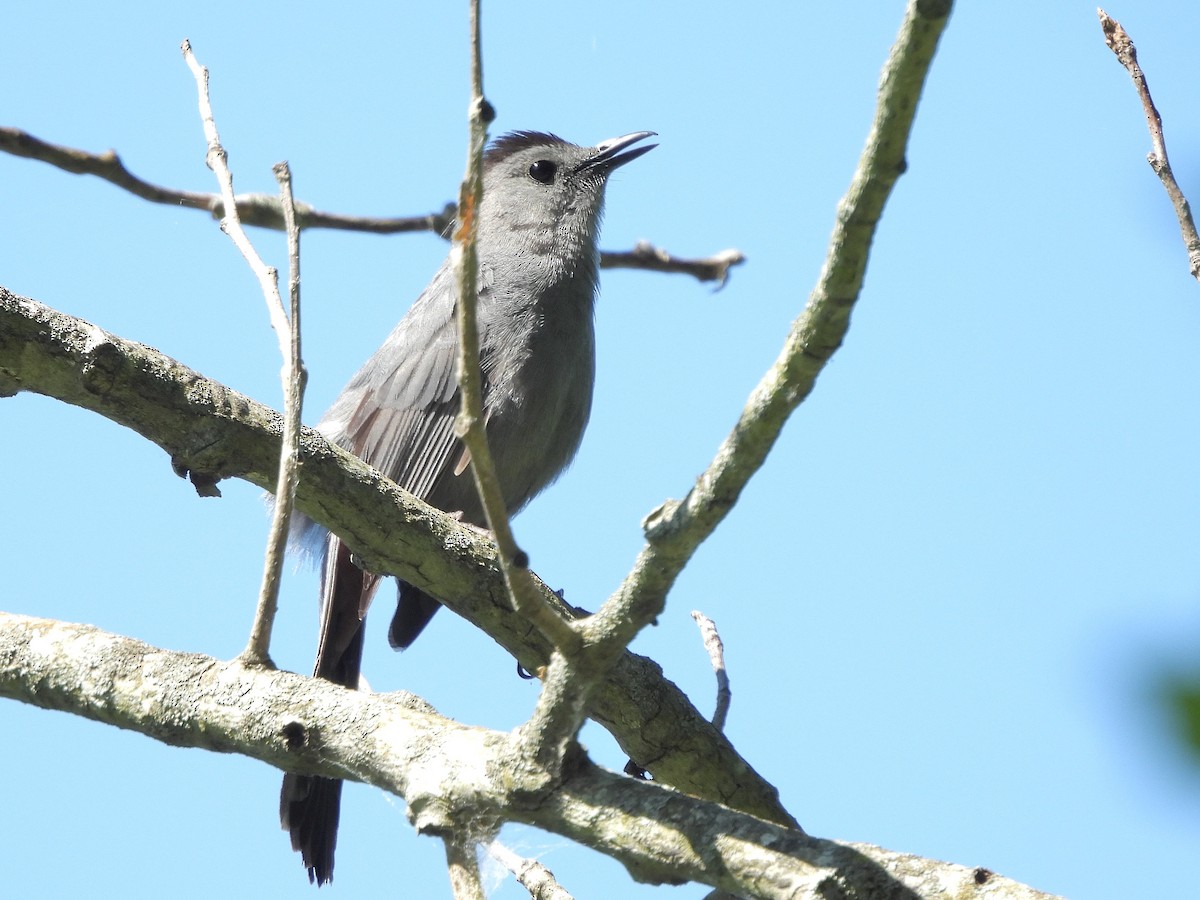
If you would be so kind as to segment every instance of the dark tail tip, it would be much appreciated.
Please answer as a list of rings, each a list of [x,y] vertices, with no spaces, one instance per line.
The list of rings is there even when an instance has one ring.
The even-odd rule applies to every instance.
[[[342,781],[333,779],[287,774],[283,780],[280,804],[280,815],[282,828],[289,832],[293,849],[301,853],[310,883],[315,883],[318,887],[332,881],[339,816]]]
[[[398,582],[399,587],[397,608],[389,626],[388,637],[390,646],[397,650],[407,649],[416,639],[437,611],[441,604],[430,596],[403,582]]]

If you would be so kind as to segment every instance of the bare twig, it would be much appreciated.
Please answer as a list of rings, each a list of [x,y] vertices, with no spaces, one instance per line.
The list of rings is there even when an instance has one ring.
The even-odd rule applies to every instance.
[[[286,349],[288,326],[278,288],[277,271],[263,261],[251,243],[242,226],[234,196],[232,174],[229,168],[227,154],[220,141],[209,97],[208,86],[209,73],[195,58],[190,43],[186,40],[181,43],[181,51],[196,80],[201,118],[207,144],[206,163],[216,176],[226,212],[221,221],[221,228],[230,238],[246,260],[259,283],[264,295],[268,300],[268,312],[282,348]]]
[[[579,645],[578,635],[569,624],[551,612],[537,593],[528,568],[528,557],[517,545],[509,523],[507,509],[488,443],[482,409],[482,389],[477,321],[477,251],[478,215],[483,193],[483,153],[487,138],[487,126],[496,114],[483,94],[479,1],[471,0],[472,96],[470,111],[470,147],[467,172],[460,190],[459,207],[462,212],[454,237],[457,254],[458,302],[456,306],[460,343],[458,374],[462,405],[455,429],[470,457],[470,466],[488,523],[497,545],[499,562],[514,606],[559,648],[574,649]]]
[[[301,421],[303,397],[307,376],[301,354],[299,229],[296,227],[290,167],[282,161],[272,169],[280,186],[287,228],[289,267],[289,290],[290,314],[286,319],[288,330],[286,335],[279,335],[283,360],[281,371],[284,399],[284,419],[280,463],[258,604],[248,643],[242,657],[248,661],[268,662],[270,637],[277,608],[278,596],[299,474]]]
[[[1146,156],[1149,164],[1162,183],[1176,212],[1189,261],[1190,271],[1194,278],[1200,279],[1200,238],[1187,200],[1173,174],[1166,149],[1161,117],[1152,99],[1145,76],[1138,62],[1136,49],[1130,37],[1123,27],[1102,9],[1097,9],[1106,44],[1113,52],[1132,78],[1144,111],[1152,143],[1152,151]]]
[[[163,187],[146,181],[130,173],[114,150],[98,154],[50,143],[17,128],[0,127],[0,150],[13,155],[45,162],[72,173],[94,175],[150,202],[207,211],[218,219],[224,217],[225,201],[220,193],[193,192]],[[452,204],[435,213],[422,216],[400,217],[362,217],[317,211],[307,204],[296,203],[296,216],[300,229],[323,228],[385,234],[427,231],[444,234],[454,218],[455,210]],[[262,194],[246,194],[236,197],[236,208],[242,224],[283,230],[285,226],[283,207],[278,197]]]
[[[277,486],[277,499],[265,561],[262,586],[249,641],[241,657],[244,662],[270,666],[269,646],[287,537],[287,527],[295,492],[299,451],[300,410],[304,376],[299,354],[300,348],[298,309],[299,295],[298,238],[291,192],[290,174],[285,164],[276,170],[283,197],[283,207],[288,224],[292,317],[291,322],[280,298],[277,269],[266,265],[253,246],[240,221],[227,154],[220,140],[208,90],[209,71],[199,64],[188,40],[181,43],[183,56],[197,83],[199,109],[207,145],[206,162],[216,176],[227,215],[221,219],[221,228],[230,238],[246,260],[259,282],[284,361],[282,375],[285,397],[285,426]]]
[[[701,631],[702,640],[711,662],[717,680],[717,697],[712,722],[718,730],[723,732],[731,700],[731,691],[723,651],[723,644],[714,622],[698,611],[693,611],[691,615]]]
[[[454,900],[485,900],[476,853],[476,846],[473,841],[448,835],[444,839],[450,881]]]
[[[224,214],[224,201],[220,194],[191,192],[161,187],[142,180],[128,171],[115,151],[96,154],[47,142],[16,128],[0,127],[0,152],[46,162],[71,173],[95,175],[143,199],[167,205],[207,211],[219,220]],[[455,203],[447,203],[441,211],[425,215],[402,217],[363,217],[318,211],[298,200],[295,204],[298,227],[302,230],[331,229],[388,235],[397,233],[432,232],[448,238],[457,214]],[[632,251],[603,251],[600,262],[601,268],[625,268],[690,275],[701,281],[718,281],[718,288],[724,284],[731,266],[744,262],[744,256],[737,250],[726,250],[706,258],[679,258],[646,242],[639,242]],[[279,198],[270,195],[251,193],[236,196],[236,207],[242,224],[281,230],[285,227],[283,209]]]
[[[601,268],[626,268],[669,273],[682,273],[691,275],[701,281],[716,281],[718,289],[724,287],[728,279],[731,267],[745,263],[745,255],[735,249],[726,249],[706,258],[679,258],[645,241],[639,241],[631,252],[604,252],[601,256]]]
[[[727,671],[725,664],[722,642],[714,622],[698,611],[694,611],[690,613],[700,630],[704,647],[709,656],[717,681],[717,693],[714,711],[711,721],[713,725],[719,732],[723,733],[731,701],[731,693]],[[635,759],[629,758],[623,768],[624,773],[640,780],[648,780],[649,771]]]
[[[512,873],[517,882],[527,889],[532,900],[574,900],[571,894],[560,885],[552,872],[545,866],[535,860],[521,857],[499,841],[494,840],[486,845],[487,852]]]

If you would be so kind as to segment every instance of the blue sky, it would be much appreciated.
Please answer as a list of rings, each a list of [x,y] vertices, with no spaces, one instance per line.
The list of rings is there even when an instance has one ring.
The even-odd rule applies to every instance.
[[[1103,44],[1093,4],[1016,2],[1004,8],[963,2],[945,35],[917,121],[905,174],[885,213],[849,336],[732,515],[687,568],[658,624],[635,642],[705,709],[715,692],[690,610],[714,617],[725,641],[734,697],[727,732],[811,832],[990,868],[1048,891],[1089,898],[1183,895],[1200,837],[1200,779],[1152,697],[1162,670],[1194,667],[1200,640],[1200,304],[1167,199],[1145,162],[1149,139],[1128,78]],[[592,422],[575,466],[515,522],[535,569],[576,604],[595,607],[618,584],[640,545],[639,519],[666,497],[681,497],[709,459],[805,302],[871,118],[879,70],[901,19],[902,3],[745,4],[736,12],[613,0],[605,5],[492,4],[484,10],[486,87],[502,130],[537,127],[585,144],[641,128],[660,132],[660,147],[616,175],[610,187],[603,246],[620,250],[643,238],[687,256],[738,246],[749,258],[721,293],[678,276],[606,271],[598,313],[599,376]],[[0,105],[3,123],[73,147],[118,150],[133,172],[167,186],[212,191],[191,79],[177,49],[185,36],[212,73],[213,104],[240,190],[274,190],[271,163],[290,160],[299,197],[325,210],[382,215],[433,211],[454,195],[465,162],[466,4],[259,5],[218,16],[202,5],[9,4],[0,14]],[[257,489],[227,481],[223,500],[199,500],[156,447],[98,417],[31,394],[0,402],[0,531],[8,610],[90,623],[162,646],[230,658],[244,645],[258,583],[266,521]],[[0,703],[6,885],[14,897],[119,891],[123,897],[311,896],[298,860],[276,822],[278,774],[253,761],[171,748],[67,715]],[[0,156],[0,284],[162,351],[258,400],[279,405],[276,345],[252,275],[215,224],[199,213],[148,205],[102,182]],[[312,423],[418,293],[447,250],[437,238],[312,233],[303,239],[308,421]],[[410,689],[458,720],[511,729],[530,712],[535,691],[489,639],[443,613],[409,653],[391,654],[381,613],[371,617],[365,670],[377,690]],[[358,785],[345,798],[334,895],[448,896],[440,846],[411,832],[400,801]],[[1194,3],[1110,6],[1134,36],[1162,113],[1184,190],[1200,197]],[[549,865],[578,897],[703,897],[705,889],[633,886],[619,867],[547,834],[511,828],[508,842]],[[273,653],[283,667],[307,672],[315,645],[315,575],[300,569],[286,581]],[[603,765],[624,763],[607,735],[589,726],[583,740]],[[261,253],[282,265],[283,237],[255,231]],[[509,880],[493,896],[524,896]]]

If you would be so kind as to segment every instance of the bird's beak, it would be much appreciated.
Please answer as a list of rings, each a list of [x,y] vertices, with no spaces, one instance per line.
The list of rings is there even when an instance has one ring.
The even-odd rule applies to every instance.
[[[640,131],[603,141],[596,146],[594,154],[577,167],[576,171],[594,170],[606,174],[642,155],[658,145],[650,144],[622,153],[621,151],[635,143],[651,136],[657,136],[653,131]]]

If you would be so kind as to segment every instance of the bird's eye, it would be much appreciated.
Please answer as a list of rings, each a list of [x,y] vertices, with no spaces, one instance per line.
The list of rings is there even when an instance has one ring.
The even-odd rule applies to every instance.
[[[548,184],[552,183],[557,171],[557,166],[554,162],[547,160],[538,160],[531,165],[529,169],[529,175],[535,180],[543,184]]]

